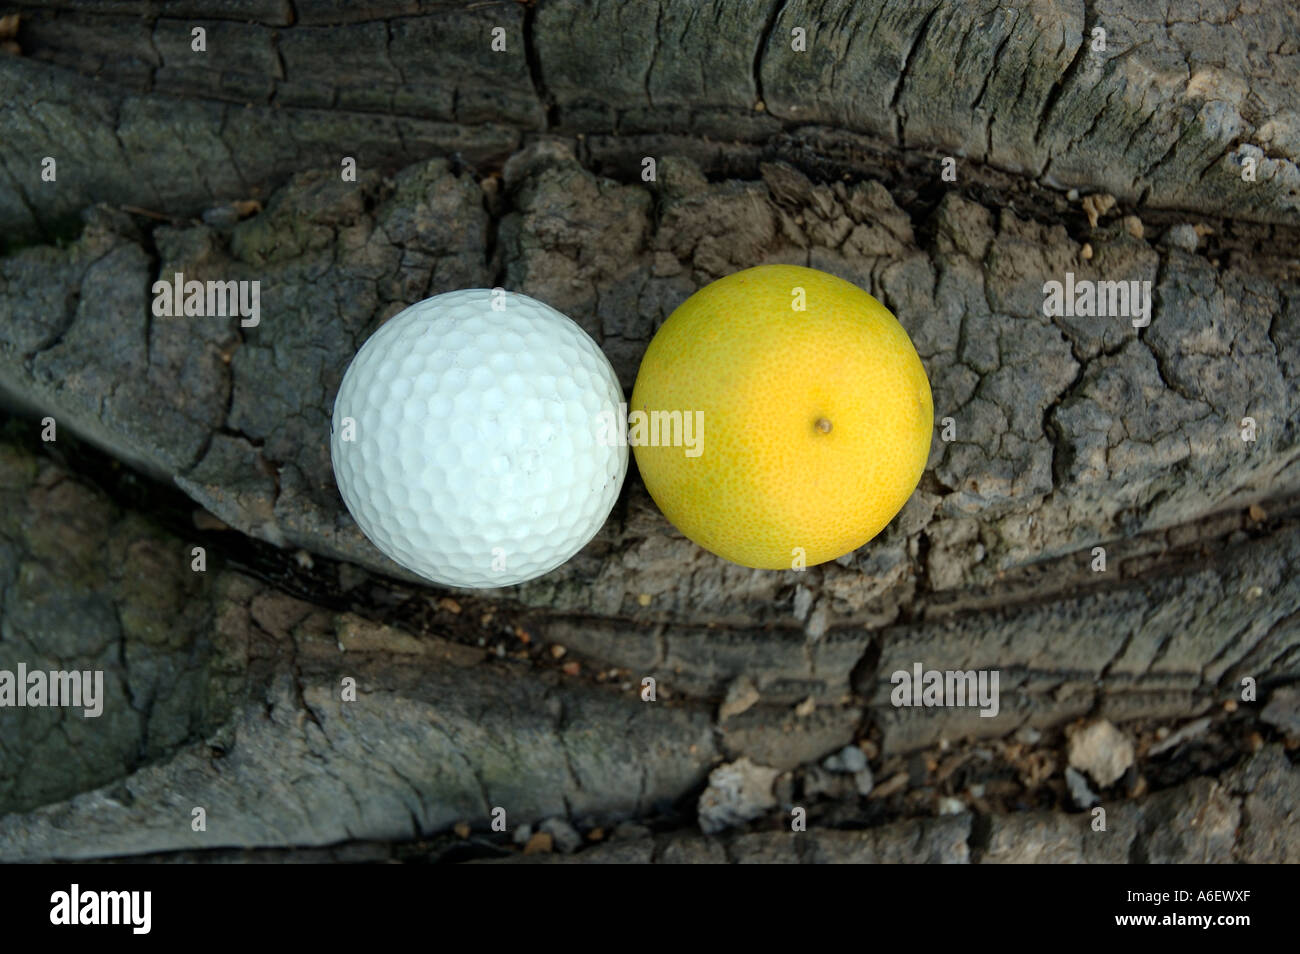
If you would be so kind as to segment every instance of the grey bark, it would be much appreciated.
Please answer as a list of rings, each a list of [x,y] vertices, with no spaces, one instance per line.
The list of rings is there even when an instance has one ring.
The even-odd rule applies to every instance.
[[[1292,4],[1204,4],[1193,17],[1161,16],[1132,0],[1009,7],[990,2],[854,4],[845,0],[621,3],[557,0],[529,9],[518,3],[392,3],[98,4],[62,0],[51,4],[7,4],[26,13],[19,39],[26,58],[0,57],[0,101],[5,102],[7,131],[0,157],[6,179],[0,227],[23,230],[54,224],[96,200],[131,204],[183,215],[282,181],[322,155],[355,155],[369,168],[399,166],[434,152],[483,161],[505,158],[528,133],[547,129],[594,139],[593,150],[641,132],[739,142],[759,149],[830,132],[843,135],[841,148],[890,146],[927,155],[952,154],[1058,188],[1096,188],[1143,207],[1183,209],[1271,222],[1300,223],[1300,95],[1288,80],[1300,64],[1300,15]],[[64,185],[42,189],[36,171],[46,154],[65,162]],[[209,31],[206,54],[189,48],[194,25]],[[1245,158],[1257,160],[1257,182],[1240,179]],[[506,50],[492,51],[491,29],[505,30]],[[795,28],[806,30],[807,51],[792,49]],[[1096,28],[1106,30],[1105,51],[1093,50]]]
[[[994,860],[1001,831],[1067,855],[1155,860],[1142,818],[1201,798],[1225,818],[1220,840],[1171,849],[1170,859],[1272,860],[1295,849],[1294,816],[1275,807],[1282,847],[1233,831],[1251,796],[1224,769],[1269,740],[1270,778],[1294,800],[1283,730],[1259,720],[1259,709],[1299,675],[1300,305],[1296,162],[1295,9],[1280,3],[1192,22],[1152,22],[1132,4],[1039,8],[785,3],[596,5],[539,5],[216,5],[23,8],[20,57],[1,57],[0,227],[26,244],[0,259],[0,389],[35,419],[46,416],[233,528],[207,531],[154,519],[40,456],[35,422],[11,423],[1,462],[0,582],[5,616],[0,663],[107,669],[111,699],[100,722],[47,710],[0,710],[0,860],[227,849],[277,849],[428,837],[505,807],[512,826],[561,816],[590,828],[687,813],[715,763],[745,758],[780,771],[778,815],[803,802],[818,833],[803,849],[760,831],[723,844],[678,836],[588,854]],[[503,284],[559,307],[600,341],[627,389],[654,329],[698,286],[763,261],[813,265],[861,284],[894,310],[916,343],[956,441],[935,440],[925,480],[896,522],[865,549],[807,573],[746,571],[705,554],[669,527],[634,476],[600,536],[565,568],[523,587],[468,596],[455,614],[365,541],[339,501],[328,460],[329,408],[347,361],[372,330],[407,304],[448,288]],[[1138,740],[1138,765],[1119,787],[1122,849],[1071,839],[1083,815],[1008,815],[1018,799],[1063,792],[1064,732],[1079,719],[1105,717]],[[152,317],[149,286],[180,270],[189,278],[262,281],[262,323]],[[891,706],[890,674],[920,661],[929,668],[1001,670],[1001,714]],[[1152,323],[1043,317],[1042,282],[1070,270],[1079,278],[1151,280]],[[980,811],[995,822],[918,821],[984,776],[944,767],[953,747],[1006,774],[1055,767]],[[810,772],[824,756],[855,740],[871,748],[877,785],[902,773],[905,786],[876,800],[811,795]],[[1189,748],[1151,756],[1157,732],[1208,714],[1211,728]],[[1091,228],[1064,188],[1112,191],[1122,204]],[[760,701],[726,720],[716,709],[739,678],[752,680]],[[961,156],[959,182],[935,189],[942,154]],[[209,55],[189,54],[190,25],[208,26]],[[42,155],[59,157],[58,188],[40,186]],[[1259,681],[1259,702],[1235,709],[1242,677]],[[1242,182],[1239,159],[1261,147],[1257,182]],[[898,845],[921,832],[943,844],[908,856]],[[1190,249],[1176,227],[1208,223],[1214,231]],[[207,575],[188,569],[194,542],[214,554]],[[255,197],[266,209],[243,220],[226,202]],[[360,182],[339,181],[341,155],[359,158]],[[830,830],[862,820],[888,826],[858,837]],[[790,29],[808,23],[809,54],[789,49]],[[558,643],[581,672],[566,675],[546,648]],[[639,178],[641,155],[657,156],[657,182]],[[209,831],[190,830],[192,807],[208,807]],[[507,52],[491,53],[488,30],[505,27]],[[1107,29],[1106,53],[1086,48],[1095,25]],[[641,701],[642,678],[658,680],[660,702]],[[345,676],[358,680],[357,702],[339,701]]]

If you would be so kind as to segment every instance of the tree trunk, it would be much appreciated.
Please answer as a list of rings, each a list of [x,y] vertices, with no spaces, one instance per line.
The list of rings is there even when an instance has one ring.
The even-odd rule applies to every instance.
[[[0,668],[104,670],[103,713],[0,707],[0,860],[104,858],[440,859],[571,860],[1300,861],[1300,578],[1300,86],[1300,11],[1283,0],[1168,23],[1135,0],[1061,6],[810,2],[293,3],[256,0],[0,4],[20,17],[0,66],[0,389],[11,407],[0,446]],[[898,316],[922,355],[934,393],[936,436],[922,485],[884,534],[848,557],[801,572],[748,571],[704,553],[665,522],[633,468],[613,515],[591,545],[556,572],[516,588],[452,592],[419,582],[373,549],[341,505],[329,461],[329,415],[343,370],[369,333],[408,304],[452,288],[504,286],[549,302],[599,341],[629,392],[650,336],[681,301],[716,277],[771,261],[819,267],[867,288]],[[261,282],[261,320],[154,317],[151,287],[180,271],[187,279]],[[1150,320],[1044,315],[1044,282],[1074,280],[1150,282]],[[925,670],[997,670],[999,709],[895,706],[895,673]],[[1122,775],[1106,787],[1080,773],[1090,731],[1104,721]],[[1107,810],[1107,836],[1093,830],[1092,799]]]

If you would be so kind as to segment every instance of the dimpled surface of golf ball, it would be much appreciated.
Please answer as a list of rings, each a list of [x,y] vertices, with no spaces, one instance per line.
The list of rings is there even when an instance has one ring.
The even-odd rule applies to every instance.
[[[595,342],[574,322],[548,305],[522,295],[483,288],[445,293],[417,303],[387,321],[363,345],[344,374],[333,409],[331,455],[339,492],[363,532],[382,552],[407,569],[438,584],[466,587],[507,586],[540,576],[567,561],[594,537],[613,507],[627,470],[627,447],[602,435],[602,421],[617,419],[624,396],[613,369]]]

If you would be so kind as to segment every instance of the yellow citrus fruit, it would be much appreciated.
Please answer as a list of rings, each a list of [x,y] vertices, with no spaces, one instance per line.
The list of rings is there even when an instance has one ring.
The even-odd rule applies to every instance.
[[[653,337],[641,364],[629,407],[629,441],[648,491],[666,516],[686,537],[723,558],[750,568],[784,569],[834,560],[872,539],[899,512],[916,487],[928,458],[933,426],[932,396],[925,370],[904,328],[879,301],[853,284],[815,269],[771,264],[744,270],[707,285],[677,308]],[[700,434],[680,423],[703,424]]]

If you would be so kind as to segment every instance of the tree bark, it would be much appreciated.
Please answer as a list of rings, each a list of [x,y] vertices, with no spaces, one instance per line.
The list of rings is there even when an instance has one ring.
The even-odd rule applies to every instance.
[[[108,696],[100,720],[51,709],[0,709],[0,858],[518,858],[519,827],[579,830],[578,860],[1297,860],[1300,622],[1300,173],[1298,11],[1283,1],[1168,23],[1131,1],[1082,5],[739,3],[78,3],[16,9],[20,55],[0,55],[0,231],[0,389],[12,407],[0,446],[0,667],[104,669]],[[922,486],[883,535],[847,558],[802,572],[752,572],[705,554],[664,521],[634,470],[606,527],[570,564],[522,587],[470,593],[424,585],[376,552],[342,507],[329,464],[329,417],[340,376],[366,336],[409,303],[451,288],[502,285],[544,300],[579,322],[603,347],[628,391],[653,331],[697,287],[766,261],[812,265],[862,285],[895,312],[918,347],[933,386],[937,433]],[[1096,840],[1064,774],[1075,729],[1104,718],[1133,742],[1134,765],[1100,796],[1116,839]],[[155,318],[150,287],[179,271],[188,278],[261,281],[261,321]],[[893,706],[892,675],[924,668],[1000,671],[1001,711]],[[1043,283],[1075,278],[1151,282],[1151,321],[1044,316]],[[722,835],[697,833],[711,770],[742,763],[776,771],[751,820]],[[820,763],[849,744],[869,756],[872,794]],[[791,808],[808,810],[809,832],[789,834]],[[340,179],[342,158],[357,159],[358,181]],[[1086,211],[1073,192],[1115,199]]]

